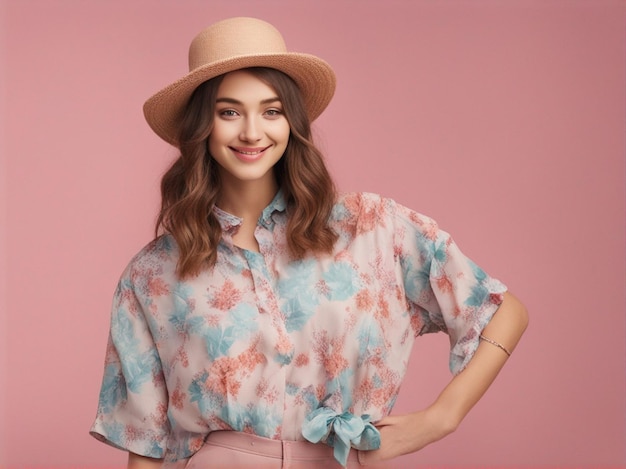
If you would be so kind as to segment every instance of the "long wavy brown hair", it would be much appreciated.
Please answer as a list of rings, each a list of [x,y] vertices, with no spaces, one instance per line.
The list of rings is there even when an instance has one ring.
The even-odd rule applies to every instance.
[[[179,249],[177,273],[181,278],[192,276],[215,264],[217,257],[217,247],[222,234],[221,227],[213,211],[221,186],[217,164],[208,152],[208,139],[213,127],[217,91],[224,76],[219,76],[200,85],[193,94],[182,117],[178,141],[181,154],[163,176],[161,183],[162,203],[155,230],[157,236],[163,231],[168,232],[174,237]],[[336,189],[319,150],[313,144],[310,124],[299,89],[291,78],[279,71],[267,68],[248,68],[249,72],[274,89],[282,103],[285,116],[290,126],[290,136],[285,152],[274,168],[274,174],[286,200],[288,217],[287,232],[287,242],[290,255],[295,259],[301,259],[310,254],[330,253],[338,236],[327,223],[336,198]]]

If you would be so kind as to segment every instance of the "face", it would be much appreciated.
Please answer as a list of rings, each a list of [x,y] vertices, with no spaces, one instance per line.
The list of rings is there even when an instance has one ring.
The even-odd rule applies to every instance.
[[[282,156],[289,140],[290,128],[284,113],[282,104],[273,88],[263,82],[247,71],[237,71],[226,74],[218,88],[215,109],[214,126],[208,140],[209,152],[219,165],[222,184],[263,183],[274,184],[273,167]]]

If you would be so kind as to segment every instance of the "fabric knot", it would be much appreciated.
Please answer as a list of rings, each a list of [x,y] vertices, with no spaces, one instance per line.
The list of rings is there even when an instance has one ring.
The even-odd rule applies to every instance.
[[[307,416],[302,428],[302,434],[305,439],[313,443],[323,442],[333,448],[334,457],[342,466],[346,466],[349,453],[351,447],[360,450],[372,450],[380,448],[380,434],[378,430],[370,421],[370,415],[356,416],[349,412],[339,413],[327,407],[320,407]]]

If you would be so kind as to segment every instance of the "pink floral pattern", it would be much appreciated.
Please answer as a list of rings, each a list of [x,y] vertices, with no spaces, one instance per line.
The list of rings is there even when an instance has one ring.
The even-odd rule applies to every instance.
[[[330,224],[340,236],[332,255],[310,257],[297,261],[289,259],[285,237],[287,214],[280,192],[263,213],[256,230],[260,253],[240,249],[231,242],[241,220],[216,208],[223,230],[216,267],[182,282],[174,274],[179,253],[172,237],[165,234],[149,244],[134,257],[122,275],[114,297],[110,335],[97,416],[90,433],[97,438],[119,448],[170,461],[182,461],[194,454],[211,431],[226,429],[277,439],[302,440],[302,425],[308,415],[322,406],[341,414],[369,415],[373,422],[390,413],[405,374],[414,339],[421,334],[444,330],[451,338],[450,368],[454,374],[464,369],[477,347],[479,334],[502,301],[505,285],[490,277],[461,253],[453,241],[433,220],[374,194],[351,194],[342,197],[335,206]]]

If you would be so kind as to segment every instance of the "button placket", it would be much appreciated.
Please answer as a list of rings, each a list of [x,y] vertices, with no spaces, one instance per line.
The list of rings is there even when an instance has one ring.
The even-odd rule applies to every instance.
[[[258,301],[258,308],[261,313],[268,314],[271,320],[272,332],[265,331],[273,336],[274,344],[275,360],[283,366],[289,364],[293,356],[294,349],[294,345],[286,329],[285,320],[283,315],[280,309],[278,299],[275,292],[274,283],[264,257],[261,253],[246,252],[246,257],[251,270],[254,286]]]

